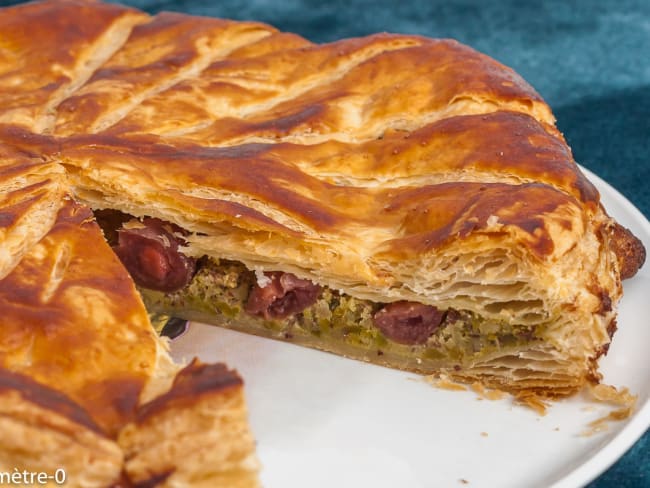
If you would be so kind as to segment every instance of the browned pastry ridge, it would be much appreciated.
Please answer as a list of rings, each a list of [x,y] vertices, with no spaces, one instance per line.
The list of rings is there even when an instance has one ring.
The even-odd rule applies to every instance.
[[[126,7],[83,0],[35,2],[0,10],[0,343],[0,428],[17,443],[0,445],[0,467],[68,465],[78,486],[107,486],[120,476],[142,486],[256,486],[256,466],[239,377],[223,367],[192,363],[181,371],[170,361],[165,344],[152,330],[139,294],[150,309],[285,340],[392,367],[449,376],[515,392],[552,396],[568,394],[599,378],[596,359],[606,351],[614,330],[622,279],[633,276],[646,257],[642,243],[605,213],[596,189],[577,166],[547,104],[519,75],[492,59],[454,41],[385,34],[318,45],[266,25],[163,13],[153,17]],[[42,451],[32,451],[19,440],[40,435],[49,440]],[[173,456],[189,448],[195,455]]]

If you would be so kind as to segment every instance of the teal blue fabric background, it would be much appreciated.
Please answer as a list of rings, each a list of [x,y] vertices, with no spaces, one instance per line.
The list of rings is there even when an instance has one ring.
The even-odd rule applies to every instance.
[[[121,2],[155,13],[165,9],[226,18],[265,21],[281,29],[298,33],[313,41],[324,42],[381,31],[420,34],[433,37],[451,37],[470,45],[512,67],[531,83],[553,108],[558,124],[572,148],[577,161],[603,178],[625,195],[646,217],[650,216],[650,0],[524,2],[511,0],[451,0],[373,1],[351,0],[222,0],[214,2],[197,0],[125,0]],[[591,484],[588,488],[650,488],[650,433],[646,433],[624,457]],[[0,0],[0,5],[16,3]]]

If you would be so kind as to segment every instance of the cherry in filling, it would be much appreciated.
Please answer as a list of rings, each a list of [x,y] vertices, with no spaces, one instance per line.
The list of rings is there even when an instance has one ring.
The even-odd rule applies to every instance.
[[[150,289],[167,292],[179,290],[188,284],[194,273],[196,266],[196,260],[179,252],[179,246],[184,243],[182,239],[169,224],[154,218],[145,218],[142,222],[145,227],[137,228],[123,228],[118,231],[118,243],[113,249],[138,285]]]
[[[247,312],[253,315],[261,316],[268,320],[273,319],[281,319],[302,311],[316,302],[322,288],[309,280],[301,279],[290,273],[272,272],[264,275],[271,280],[262,287],[258,284],[254,285],[249,295],[245,308]]]
[[[412,345],[425,343],[442,322],[445,313],[432,306],[408,301],[398,301],[387,305],[374,315],[374,324],[386,338],[398,343]]]

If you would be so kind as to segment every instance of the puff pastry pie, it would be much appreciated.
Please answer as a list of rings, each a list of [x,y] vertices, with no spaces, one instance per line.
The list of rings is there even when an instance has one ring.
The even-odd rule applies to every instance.
[[[605,213],[595,188],[577,167],[546,103],[519,75],[492,59],[454,41],[385,34],[318,45],[266,25],[162,13],[152,17],[127,7],[78,0],[32,3],[0,11],[0,145],[2,168],[0,281],[3,315],[2,366],[0,393],[10,395],[17,405],[8,418],[41,418],[52,405],[35,400],[34,388],[52,388],[72,402],[47,428],[77,440],[84,449],[98,449],[96,479],[107,480],[119,470],[120,452],[126,452],[126,473],[139,482],[157,475],[180,476],[181,468],[151,471],[167,454],[148,448],[166,435],[156,422],[171,421],[160,406],[166,400],[190,425],[197,392],[189,379],[217,375],[220,386],[239,384],[232,373],[193,362],[174,384],[183,401],[148,392],[151,407],[142,407],[143,395],[159,367],[166,352],[151,330],[120,258],[150,310],[238,329],[392,367],[449,376],[507,390],[553,396],[568,394],[598,379],[597,360],[606,351],[614,330],[622,279],[634,275],[646,255],[640,242]],[[241,470],[250,448],[245,441],[233,454],[220,456],[228,476]],[[128,413],[115,407],[113,382],[130,384]],[[63,318],[61,327],[38,322],[44,313]],[[214,413],[227,403],[215,388]],[[52,368],[62,351],[71,351],[64,364]],[[195,468],[193,482],[214,475]],[[90,413],[92,422],[73,412],[78,408]],[[103,230],[101,238],[88,207]],[[205,436],[207,446],[220,443]]]

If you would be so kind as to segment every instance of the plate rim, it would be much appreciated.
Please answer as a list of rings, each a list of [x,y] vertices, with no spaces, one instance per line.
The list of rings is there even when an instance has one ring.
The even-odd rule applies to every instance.
[[[551,488],[569,488],[580,487],[594,481],[624,456],[645,433],[650,427],[650,398],[648,398],[640,409],[636,411],[624,427],[598,450],[589,460],[580,464],[564,476],[553,483]],[[645,235],[640,237],[647,249],[650,244],[650,222],[640,210],[626,197],[612,185],[584,166],[578,165],[581,170],[597,188],[601,196],[605,191],[610,198],[616,201],[642,229]]]

